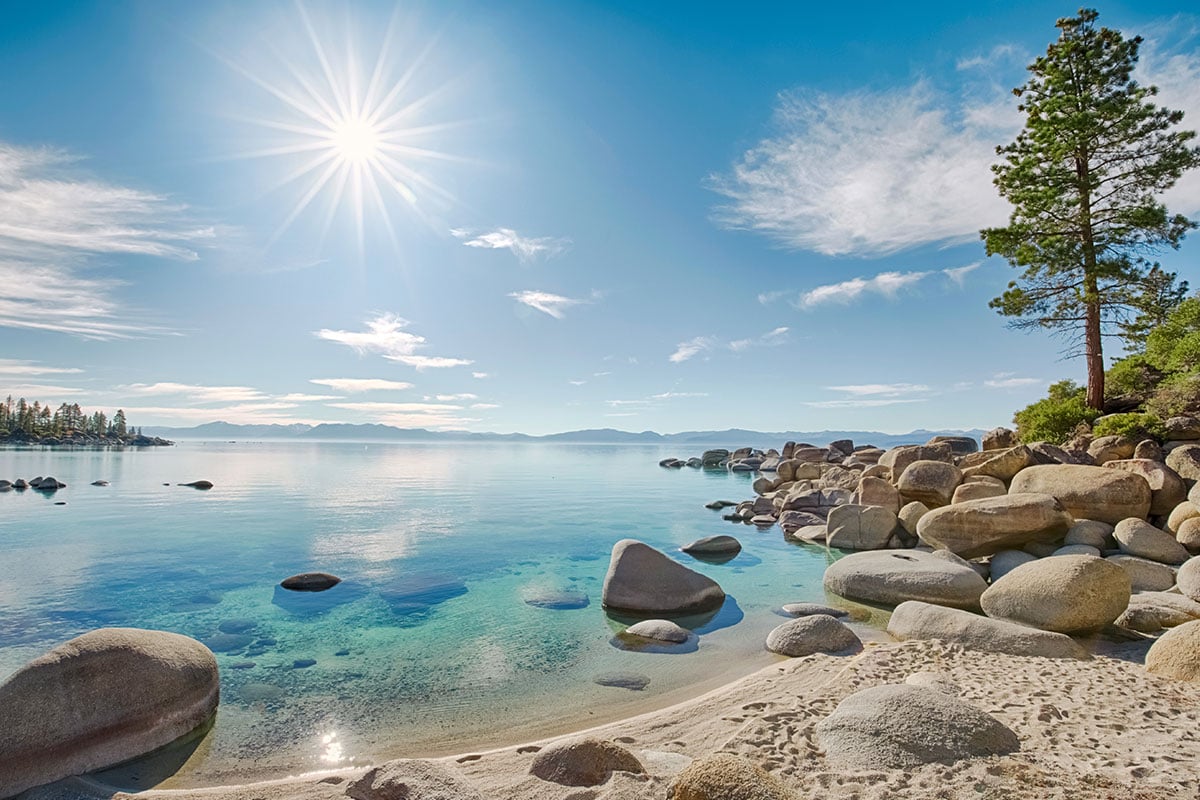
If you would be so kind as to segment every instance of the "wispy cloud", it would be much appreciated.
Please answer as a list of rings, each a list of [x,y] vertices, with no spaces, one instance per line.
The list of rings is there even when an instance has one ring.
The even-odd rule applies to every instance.
[[[508,296],[523,304],[557,319],[565,319],[565,309],[591,301],[571,298],[547,292],[534,290],[526,290],[510,293]]]
[[[58,403],[70,398],[81,397],[94,394],[94,392],[77,387],[71,387],[55,385],[26,383],[19,383],[15,384],[0,384],[0,398],[10,395],[15,398],[24,397],[31,402],[35,400],[44,400]]]
[[[1009,373],[1002,373],[997,375],[992,379],[984,381],[984,386],[989,388],[998,389],[1011,389],[1039,385],[1043,385],[1047,382],[1041,378],[1027,377],[1019,377]]]
[[[467,359],[419,355],[414,352],[427,345],[424,337],[405,330],[410,323],[397,315],[388,313],[366,321],[366,331],[353,331],[322,329],[313,334],[319,338],[348,346],[360,354],[378,353],[386,359],[412,366],[419,371],[430,368],[445,368],[468,365],[474,362]]]
[[[848,281],[820,286],[801,294],[793,304],[798,308],[806,310],[824,304],[835,303],[846,304],[859,298],[867,293],[876,294],[891,298],[896,296],[899,291],[920,281],[932,273],[926,272],[884,272],[869,278],[857,277]]]
[[[926,402],[926,399],[913,399],[893,398],[891,399],[845,399],[803,402],[801,404],[809,407],[830,409],[835,408],[865,408],[884,407],[893,405]]]
[[[1026,53],[1015,45],[1007,43],[995,45],[988,53],[962,58],[956,64],[956,69],[962,71],[983,68],[992,68],[999,64],[1026,64],[1030,59]]]
[[[480,380],[489,378],[490,374],[486,372],[474,371],[471,376],[475,379],[480,379]]]
[[[680,392],[669,391],[650,396],[652,400],[664,400],[680,398],[685,398],[706,397],[710,395],[706,392]]]
[[[330,378],[310,379],[311,383],[326,386],[333,390],[348,393],[359,393],[363,392],[393,390],[397,391],[411,389],[413,384],[405,382],[382,379]]]
[[[586,384],[588,382],[585,380],[567,380],[568,384],[575,386],[581,386]]]
[[[1200,46],[1200,18],[1183,14],[1146,26],[1141,32],[1146,37],[1135,78],[1144,85],[1154,85],[1160,89],[1154,103],[1164,107],[1185,112],[1182,128],[1196,130],[1200,125]],[[1164,195],[1164,200],[1171,211],[1193,216],[1200,212],[1200,170],[1192,170],[1184,175],[1175,186]]]
[[[235,424],[290,424],[298,422],[314,422],[314,420],[299,419],[290,413],[278,413],[295,409],[297,404],[284,402],[263,402],[259,403],[240,403],[220,407],[162,406],[137,406],[125,405],[123,409],[128,417],[142,419],[154,417],[167,420],[172,423],[196,424],[215,421],[222,421]]]
[[[669,361],[673,363],[681,363],[690,359],[701,353],[710,350],[717,342],[716,338],[711,336],[699,336],[678,344],[676,350],[669,357]]]
[[[116,279],[85,276],[82,271],[98,257],[129,254],[190,261],[198,258],[195,246],[214,237],[213,228],[190,226],[184,218],[185,207],[159,195],[78,175],[78,159],[58,149],[20,147],[0,142],[0,326],[60,332],[88,339],[120,339],[164,332],[160,327],[137,318],[139,314],[122,306],[114,296],[123,283]]]
[[[304,393],[289,393],[274,398],[281,402],[290,403],[306,403],[327,401],[340,399],[340,396],[334,395],[323,395]]]
[[[500,408],[502,404],[492,403],[473,403],[468,407],[473,410],[487,410]]]
[[[458,411],[462,409],[462,405],[450,404],[411,402],[385,402],[363,401],[361,402],[344,402],[328,403],[329,407],[347,410],[358,411],[397,413]]]
[[[266,395],[258,389],[242,386],[209,386],[171,382],[160,382],[152,384],[133,384],[119,387],[124,393],[137,396],[159,396],[184,395],[194,403],[236,403],[257,401],[266,399]]]
[[[701,354],[720,349],[727,349],[734,352],[741,352],[752,347],[768,347],[781,345],[787,342],[788,327],[780,326],[757,337],[741,339],[724,342],[716,336],[698,336],[677,345],[676,349],[668,358],[673,363],[681,363]]]
[[[38,362],[25,360],[5,359],[0,359],[0,376],[22,376],[29,377],[56,374],[78,374],[84,371],[78,368],[62,368],[45,366]]]
[[[406,402],[365,402],[350,402],[328,403],[329,407],[360,413],[372,421],[401,428],[462,429],[479,419],[463,416],[463,406],[456,404]]]
[[[778,327],[756,338],[750,338],[731,341],[728,345],[729,349],[739,352],[754,346],[775,346],[784,344],[786,341],[786,336],[789,330],[789,327]]]
[[[966,277],[970,273],[977,269],[982,265],[981,260],[961,267],[953,268],[949,268],[941,270],[942,274],[946,275],[950,280],[960,288],[964,286]]]
[[[843,392],[856,396],[869,396],[878,395],[890,397],[907,394],[931,392],[930,386],[920,384],[896,383],[894,384],[867,384],[832,386],[825,387],[829,390]]]
[[[458,393],[456,394],[437,394],[432,398],[438,400],[436,401],[447,402],[478,400],[478,395],[471,393]],[[426,399],[431,399],[427,397]]]
[[[456,238],[462,240],[465,246],[483,249],[505,249],[511,251],[521,262],[527,262],[540,257],[550,257],[562,253],[570,244],[570,239],[546,237],[526,237],[509,228],[498,228],[487,232],[473,232],[463,229],[451,229],[450,233]]]

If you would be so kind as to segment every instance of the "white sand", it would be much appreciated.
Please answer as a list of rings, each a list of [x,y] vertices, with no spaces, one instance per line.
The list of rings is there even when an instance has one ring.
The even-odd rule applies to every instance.
[[[788,660],[680,705],[592,729],[587,734],[619,741],[642,759],[648,775],[615,774],[605,785],[592,788],[564,787],[528,775],[533,752],[518,746],[442,759],[490,799],[569,800],[628,800],[665,797],[672,776],[692,759],[720,751],[744,754],[780,777],[802,797],[871,800],[886,798],[935,798],[983,800],[1027,800],[1093,798],[1111,800],[1152,800],[1200,797],[1200,684],[1173,682],[1146,673],[1139,662],[1146,646],[1127,648],[1123,658],[1100,657],[1086,662],[1017,657],[975,652],[939,643],[913,642],[901,644],[870,644],[855,657],[818,656]],[[961,697],[1000,719],[1020,736],[1021,751],[1012,755],[926,766],[908,771],[839,772],[830,768],[813,739],[813,728],[847,695],[870,686],[900,682],[920,670],[944,673],[961,688]],[[162,800],[201,796],[210,800],[264,800],[338,797],[358,771],[336,775],[204,790],[154,791],[114,797]],[[29,793],[29,800],[114,794],[76,779]]]

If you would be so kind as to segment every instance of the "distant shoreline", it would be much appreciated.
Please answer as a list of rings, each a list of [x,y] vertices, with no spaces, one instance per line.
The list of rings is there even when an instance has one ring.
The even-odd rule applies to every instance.
[[[176,442],[155,436],[135,435],[104,435],[79,433],[60,436],[27,434],[23,432],[15,432],[0,436],[0,446],[13,445],[72,448],[77,447],[142,447],[173,446]]]

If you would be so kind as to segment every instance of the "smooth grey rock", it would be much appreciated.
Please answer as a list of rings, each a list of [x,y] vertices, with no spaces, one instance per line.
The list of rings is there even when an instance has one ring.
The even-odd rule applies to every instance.
[[[724,535],[716,535],[698,539],[682,547],[681,550],[690,554],[727,554],[739,552],[743,547],[735,537]]]
[[[1130,555],[1110,555],[1106,560],[1119,566],[1126,571],[1130,578],[1132,590],[1136,592],[1143,591],[1165,591],[1173,587],[1176,582],[1176,570],[1165,564],[1155,561]]]
[[[1061,546],[1049,555],[1053,556],[1074,555],[1085,555],[1095,557],[1101,557],[1101,552],[1100,548],[1084,544],[1074,544]]]
[[[1131,518],[1119,522],[1115,527],[1113,535],[1121,551],[1127,554],[1144,558],[1166,564],[1181,564],[1189,558],[1188,552],[1172,535],[1158,529],[1141,519]]]
[[[342,579],[329,573],[317,572],[296,574],[285,579],[279,584],[282,588],[294,591],[307,592],[318,592],[327,590],[340,583]]]
[[[1185,596],[1194,601],[1200,602],[1200,555],[1191,558],[1178,568],[1176,579],[1179,590]]]
[[[632,539],[624,539],[614,545],[608,571],[603,584],[603,605],[608,608],[635,612],[672,614],[708,610],[718,607],[724,602],[725,593],[715,581],[678,563],[648,545]]]
[[[952,563],[921,551],[908,550],[904,551],[870,551],[851,554],[835,562],[826,569],[823,583],[826,590],[847,598],[894,606],[907,600],[919,600],[958,608],[977,609],[980,597],[987,586],[982,577],[973,569]]]
[[[783,605],[781,610],[790,615],[796,617],[801,617],[821,614],[837,618],[845,618],[849,616],[849,611],[820,604],[800,602],[802,603],[792,603]]]
[[[909,601],[896,606],[887,628],[888,634],[901,641],[914,640],[937,640],[959,644],[969,649],[1014,655],[1056,658],[1087,659],[1090,655],[1068,636],[982,616],[964,610],[948,608],[917,601]]]
[[[1200,620],[1180,624],[1161,636],[1150,648],[1146,655],[1145,666],[1148,672],[1181,681],[1200,682]]]
[[[982,608],[988,616],[1061,633],[1085,632],[1098,630],[1113,622],[1127,607],[1132,589],[1128,573],[1119,566],[1104,559],[1087,556],[1063,556],[1038,560],[1018,567],[991,585],[980,598]]]
[[[1165,591],[1143,591],[1132,594],[1127,611],[1136,611],[1153,616],[1158,627],[1154,629],[1173,627],[1200,618],[1200,604],[1183,595]],[[1117,624],[1121,624],[1120,617]]]
[[[993,582],[998,580],[1022,564],[1029,563],[1037,560],[1037,557],[1022,550],[1006,549],[998,552],[992,556],[990,563],[990,575]]]
[[[1088,545],[1102,551],[1108,549],[1114,528],[1112,524],[1092,520],[1080,519],[1074,522],[1064,538],[1064,545]]]
[[[1012,753],[1021,747],[1017,735],[994,718],[975,707],[943,691],[925,686],[883,685],[860,691],[844,699],[830,716],[815,726],[815,737],[831,764],[841,769],[864,770],[906,769],[934,762],[948,763],[969,758]]]
[[[834,653],[848,650],[859,647],[861,643],[858,637],[849,628],[833,617],[825,614],[817,614],[798,618],[779,625],[768,634],[766,641],[767,649],[778,654],[793,657],[800,657],[819,652]]]
[[[645,773],[645,769],[639,760],[629,751],[615,742],[588,737],[555,743],[544,748],[536,754],[530,768],[531,774],[545,781],[567,786],[597,786],[608,781],[613,772]]]
[[[675,623],[668,620],[652,619],[639,622],[627,628],[624,633],[628,635],[672,643],[682,643],[688,641],[692,636],[691,632]]]
[[[214,655],[198,641],[174,633],[126,628],[102,628],[76,637],[30,662],[0,684],[0,705],[6,721],[0,728],[0,797],[11,797],[31,787],[115,765],[139,757],[169,743],[200,726],[216,711],[219,693],[218,669]]]

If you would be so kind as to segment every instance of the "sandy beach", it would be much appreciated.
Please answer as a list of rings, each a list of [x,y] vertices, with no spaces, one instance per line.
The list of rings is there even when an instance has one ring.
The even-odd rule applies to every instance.
[[[489,798],[544,800],[618,800],[666,796],[671,779],[693,759],[719,752],[737,753],[761,765],[803,798],[1039,798],[1120,798],[1124,800],[1195,798],[1200,789],[1200,686],[1149,675],[1140,664],[1148,642],[1108,647],[1108,653],[1084,662],[980,653],[936,642],[868,643],[860,654],[849,656],[818,655],[783,661],[731,684],[675,706],[587,730],[586,735],[618,742],[634,753],[646,768],[646,775],[617,772],[604,785],[588,788],[561,786],[528,774],[536,749],[576,735],[436,759]],[[877,685],[903,682],[911,675],[930,672],[942,674],[960,690],[960,697],[1004,723],[1019,736],[1021,748],[1017,753],[902,770],[849,772],[831,767],[813,737],[814,727],[851,693]],[[156,790],[128,796],[84,779],[72,779],[28,792],[27,800],[103,797],[158,799],[256,800],[339,797],[363,769],[263,783],[195,790]]]

